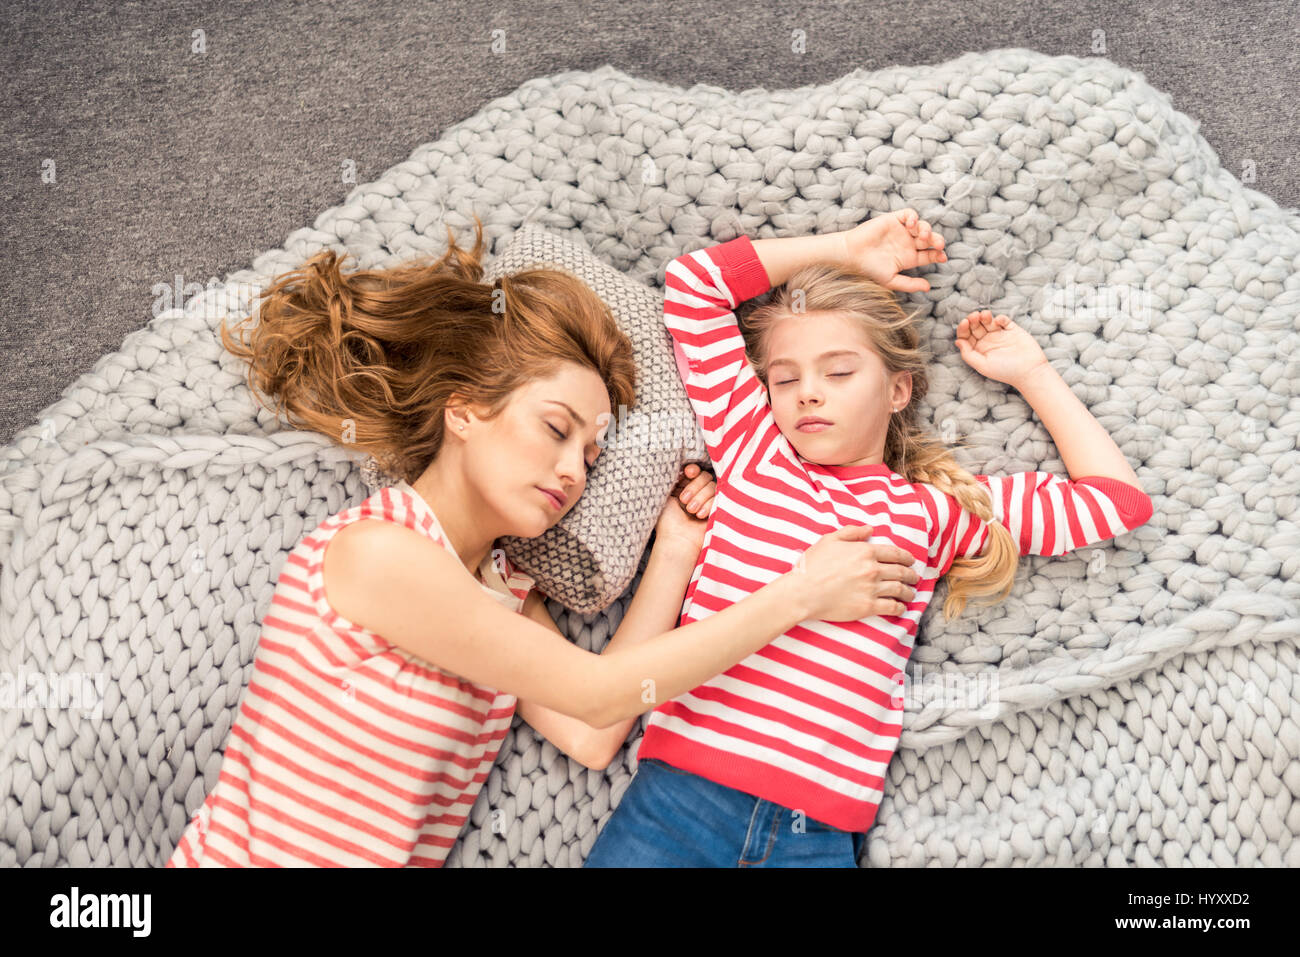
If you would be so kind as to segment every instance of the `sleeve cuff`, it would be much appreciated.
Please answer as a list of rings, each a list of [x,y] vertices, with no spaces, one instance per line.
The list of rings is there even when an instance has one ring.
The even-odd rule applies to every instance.
[[[1075,480],[1075,484],[1083,484],[1094,488],[1106,495],[1114,504],[1126,529],[1131,530],[1149,521],[1154,512],[1152,499],[1143,491],[1124,482],[1106,476],[1090,476]]]
[[[762,295],[773,287],[749,236],[743,235],[735,239],[721,244],[715,247],[716,258],[722,267],[731,292],[736,298],[737,303]]]

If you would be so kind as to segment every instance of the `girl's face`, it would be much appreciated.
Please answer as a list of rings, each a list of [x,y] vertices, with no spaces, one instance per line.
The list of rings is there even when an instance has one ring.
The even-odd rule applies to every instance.
[[[833,313],[805,313],[786,316],[772,325],[766,345],[768,361],[768,394],[776,424],[798,454],[807,461],[823,465],[855,465],[881,462],[892,409],[904,407],[910,398],[911,384],[908,373],[890,374],[856,322]],[[821,419],[830,424],[799,427],[804,418]]]
[[[516,537],[536,537],[549,529],[573,508],[586,486],[588,469],[602,452],[597,440],[602,440],[611,417],[607,389],[599,376],[589,368],[566,363],[555,377],[526,383],[513,393],[503,412],[495,419],[482,420],[470,413],[468,418],[449,420],[447,428],[454,431],[465,422],[464,466],[482,501],[497,516],[497,524]],[[548,490],[560,498],[555,502]]]

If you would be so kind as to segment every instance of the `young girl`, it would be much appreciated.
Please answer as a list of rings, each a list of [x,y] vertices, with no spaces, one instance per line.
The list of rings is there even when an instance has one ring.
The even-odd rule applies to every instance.
[[[682,375],[717,469],[717,493],[680,621],[706,623],[798,565],[806,544],[830,530],[865,522],[908,553],[921,580],[914,589],[895,581],[896,608],[849,623],[802,621],[729,670],[654,709],[639,747],[637,772],[586,861],[587,866],[855,866],[882,796],[886,769],[900,733],[902,708],[896,688],[938,578],[949,576],[945,617],[952,618],[974,596],[1006,598],[1020,555],[1058,555],[1135,528],[1151,517],[1152,505],[1120,451],[1050,365],[1033,339],[1006,316],[971,312],[955,330],[961,356],[976,372],[1018,388],[1054,437],[1072,478],[1036,471],[998,477],[970,474],[918,423],[916,410],[927,389],[926,362],[915,327],[891,292],[927,290],[926,280],[898,275],[902,269],[946,261],[943,240],[909,208],[827,236],[752,241],[745,237],[681,256],[667,267],[665,315]],[[752,314],[752,365],[733,309],[775,285],[782,287]]]
[[[460,832],[516,713],[567,754],[591,768],[605,767],[639,714],[729,667],[804,618],[854,619],[879,609],[882,577],[910,575],[897,548],[866,543],[861,529],[826,535],[809,550],[800,575],[782,576],[710,621],[673,629],[705,527],[670,499],[659,520],[649,562],[621,626],[601,655],[578,649],[559,632],[533,582],[493,546],[499,536],[537,537],[561,519],[583,492],[613,406],[633,404],[635,370],[630,343],[599,298],[574,277],[560,271],[536,270],[481,284],[482,225],[476,222],[477,242],[468,256],[454,244],[436,265],[342,274],[331,250],[277,281],[266,294],[250,348],[222,336],[227,349],[250,360],[249,383],[287,409],[293,422],[370,452],[402,480],[323,521],[289,553],[265,618],[250,680],[228,739],[218,778],[166,865],[441,865]],[[715,485],[694,465],[680,497],[698,517],[708,513]]]

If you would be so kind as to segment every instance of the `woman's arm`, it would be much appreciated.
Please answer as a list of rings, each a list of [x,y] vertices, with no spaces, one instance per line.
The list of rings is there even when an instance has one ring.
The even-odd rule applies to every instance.
[[[594,728],[605,729],[639,715],[719,674],[810,616],[812,600],[821,596],[798,569],[786,573],[737,603],[701,621],[661,633],[648,640],[591,654],[533,620],[505,608],[478,587],[466,587],[472,580],[457,558],[428,538],[389,522],[365,519],[337,532],[325,549],[326,599],[339,615],[378,634],[404,650],[451,673],[580,719]],[[852,586],[866,598],[872,595],[871,583],[839,552],[842,558],[822,566],[837,572],[822,574],[822,581],[855,579]]]
[[[680,695],[723,672],[804,620],[849,621],[901,607],[897,599],[880,597],[879,561],[910,562],[911,555],[899,546],[866,542],[872,531],[868,526],[846,526],[829,531],[805,551],[799,564],[742,599],[706,617],[631,646],[609,649],[598,655],[583,650],[537,622],[508,609],[476,585],[456,556],[429,538],[393,522],[366,520],[347,525],[331,538],[322,560],[327,602],[344,620],[372,631],[408,653],[457,676],[576,717],[596,728],[607,728]]]
[[[637,589],[621,623],[601,653],[615,653],[677,627],[689,581],[700,556],[717,487],[713,477],[697,463],[687,463],[656,524],[654,545]],[[533,728],[566,753],[589,768],[604,769],[623,744],[637,717],[632,715],[607,728],[594,728],[581,720],[524,699],[518,699],[517,711]],[[533,591],[525,602],[524,613],[559,635],[560,633],[538,592]]]
[[[637,589],[619,626],[602,653],[618,652],[676,628],[685,592],[699,553],[667,540],[656,540]],[[524,721],[567,754],[589,768],[604,769],[623,745],[638,717],[627,717],[605,728],[596,728],[579,719],[546,707],[534,701],[520,699],[517,710]],[[538,593],[533,591],[525,605],[525,614],[563,637]]]

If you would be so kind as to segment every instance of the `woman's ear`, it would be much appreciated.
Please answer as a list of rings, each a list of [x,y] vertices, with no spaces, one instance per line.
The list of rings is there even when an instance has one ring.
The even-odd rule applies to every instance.
[[[471,417],[466,406],[459,395],[453,394],[444,409],[444,426],[447,434],[458,434],[463,435],[465,430],[471,423]]]

